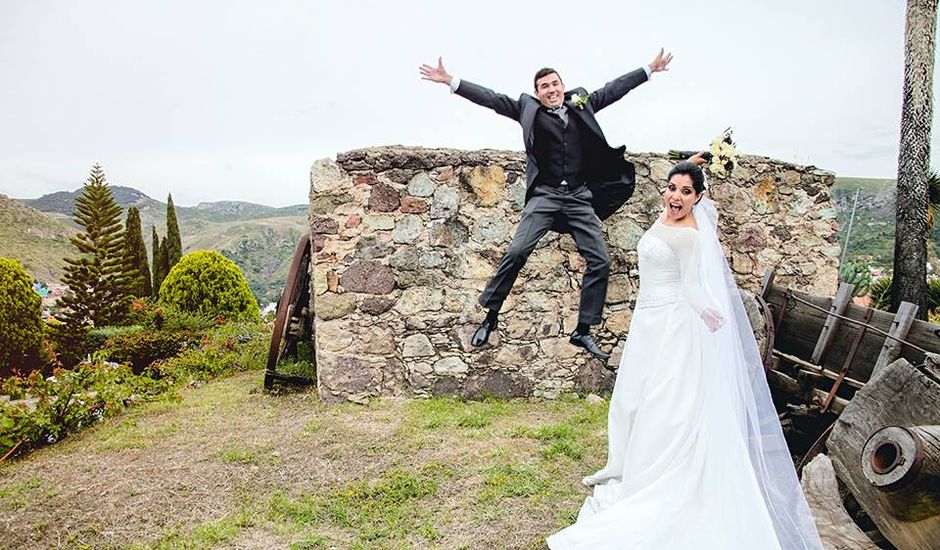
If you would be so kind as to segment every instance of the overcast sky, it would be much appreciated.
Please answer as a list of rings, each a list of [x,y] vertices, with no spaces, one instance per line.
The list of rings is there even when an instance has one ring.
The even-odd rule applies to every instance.
[[[616,76],[650,62],[661,46],[674,53],[672,66],[598,115],[609,141],[635,151],[702,148],[726,126],[731,126],[740,151],[823,167],[844,176],[894,177],[896,173],[903,64],[904,2],[900,0],[580,1],[531,3],[483,0],[458,3],[423,1],[88,1],[0,0],[0,192],[21,199],[81,186],[94,162],[101,163],[111,184],[133,186],[162,201],[170,191],[180,206],[219,200],[243,200],[278,206],[307,201],[309,167],[314,161],[353,148],[392,144],[478,148],[522,149],[518,124],[449,94],[445,86],[419,80],[417,67],[443,56],[448,72],[514,96],[532,90],[531,77],[540,66],[556,67],[567,85],[595,89]],[[934,116],[933,165],[940,167],[939,126]]]

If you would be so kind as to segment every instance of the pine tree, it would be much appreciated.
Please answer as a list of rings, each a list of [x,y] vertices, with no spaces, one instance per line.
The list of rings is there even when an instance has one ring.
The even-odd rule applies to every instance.
[[[68,326],[81,327],[90,323],[95,326],[119,324],[126,314],[128,303],[127,283],[123,273],[123,233],[120,220],[121,208],[116,202],[107,183],[102,168],[95,164],[81,196],[76,199],[73,215],[76,223],[85,230],[69,239],[82,255],[74,259],[66,258],[66,272],[62,280],[71,290],[62,299],[63,310],[62,319]]]
[[[171,193],[169,194],[167,203],[166,216],[167,234],[166,234],[168,258],[168,268],[171,268],[182,258],[182,246],[180,232]],[[163,275],[169,274],[169,269]]]
[[[137,297],[146,297],[151,295],[152,291],[151,277],[148,258],[142,235],[139,210],[133,206],[128,209],[125,225],[124,244],[124,273],[128,283],[128,290],[131,295]]]
[[[154,226],[152,226],[152,269],[153,277],[152,294],[155,298],[159,296],[159,291],[166,274],[161,270],[160,253],[160,239]]]

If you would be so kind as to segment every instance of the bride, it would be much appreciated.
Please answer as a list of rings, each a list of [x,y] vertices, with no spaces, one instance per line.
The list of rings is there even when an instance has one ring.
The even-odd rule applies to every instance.
[[[609,407],[609,454],[606,466],[583,481],[595,489],[582,506],[576,523],[547,538],[550,549],[738,550],[797,550],[822,548],[811,513],[805,502],[766,382],[753,334],[717,236],[717,213],[713,202],[704,196],[705,176],[695,162],[683,161],[670,170],[664,196],[665,210],[638,243],[640,289]]]

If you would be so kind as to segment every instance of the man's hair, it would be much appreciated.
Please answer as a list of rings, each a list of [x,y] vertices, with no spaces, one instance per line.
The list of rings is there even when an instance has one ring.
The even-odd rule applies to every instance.
[[[692,181],[694,190],[697,194],[701,194],[705,189],[705,177],[701,168],[695,164],[689,161],[681,161],[674,166],[668,173],[667,178],[667,183],[675,175],[679,174],[689,176]]]
[[[560,76],[554,68],[545,67],[538,70],[535,75],[533,81],[533,87],[537,90],[537,84],[538,80],[550,74],[554,74],[558,75],[559,81],[563,82]]]

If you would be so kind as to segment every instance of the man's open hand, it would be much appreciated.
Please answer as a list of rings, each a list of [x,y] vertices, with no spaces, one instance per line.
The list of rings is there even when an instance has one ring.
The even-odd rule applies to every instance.
[[[668,66],[673,57],[671,53],[665,53],[663,48],[660,51],[653,61],[648,65],[651,73],[659,72],[668,70]]]
[[[441,57],[439,57],[437,66],[435,67],[426,64],[422,64],[419,69],[422,79],[446,84],[449,86],[452,81],[452,76],[445,71]]]

